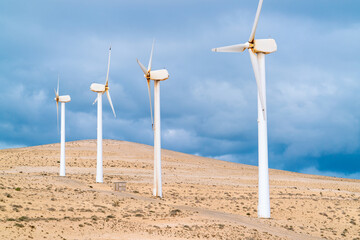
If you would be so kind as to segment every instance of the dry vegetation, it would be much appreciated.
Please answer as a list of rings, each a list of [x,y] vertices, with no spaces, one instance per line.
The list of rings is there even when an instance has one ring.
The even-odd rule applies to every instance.
[[[96,150],[96,140],[68,142],[66,163],[67,177],[58,177],[59,163],[59,144],[54,144],[29,148],[0,150],[0,239],[321,239],[360,239],[360,181],[307,175],[275,170],[270,170],[272,219],[257,219],[257,167],[231,163],[163,150],[163,200],[151,197],[153,173],[152,147],[133,143],[109,140],[104,140],[104,184],[95,184]],[[113,181],[127,181],[127,192],[113,192]]]

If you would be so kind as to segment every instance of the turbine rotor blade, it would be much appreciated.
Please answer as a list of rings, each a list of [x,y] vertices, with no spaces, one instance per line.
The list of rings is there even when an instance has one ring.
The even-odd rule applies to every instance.
[[[57,125],[58,135],[59,133],[59,101],[58,100],[56,101],[57,107]]]
[[[109,50],[108,65],[107,72],[105,86],[108,86],[109,70],[110,65],[111,51],[111,44]]]
[[[109,91],[107,90],[106,92],[108,100],[112,109],[113,113],[116,119],[116,114],[112,103]]]
[[[98,95],[93,103],[93,106],[98,100]]]
[[[137,59],[137,61],[140,67],[146,76],[148,73],[148,72],[144,65]]]
[[[153,119],[152,107],[151,96],[151,90],[150,85],[150,81],[148,78],[147,83],[148,87],[148,91],[150,106],[151,117],[152,127],[153,129],[153,122],[154,124]]]
[[[58,134],[60,133],[59,128],[59,76],[58,74],[58,79],[57,90],[54,89],[55,94],[56,98],[55,97],[57,108],[57,128]]]
[[[59,96],[56,90],[54,89],[55,94],[56,98],[57,99],[58,99]],[[56,101],[57,101],[57,100],[56,100]]]
[[[232,45],[223,47],[215,48],[212,49],[213,52],[242,52],[246,49],[249,48],[250,44],[248,42],[244,44],[242,44]]]
[[[263,116],[264,120],[266,119],[265,112],[265,106],[261,84],[261,78],[259,66],[257,58],[254,52],[250,49],[249,48],[250,57],[254,72],[255,76],[256,83],[257,85],[259,98],[260,100],[262,111]]]
[[[58,82],[56,94],[58,98],[59,95],[59,74],[58,77]]]
[[[262,8],[263,0],[260,0],[258,6],[254,22],[252,30],[250,35],[249,42],[252,43],[254,41],[256,30],[258,23],[260,15],[261,10]]]
[[[152,64],[153,50],[154,50],[155,38],[153,41],[151,53],[149,62],[148,67],[148,71],[146,72],[150,72],[151,70]]]

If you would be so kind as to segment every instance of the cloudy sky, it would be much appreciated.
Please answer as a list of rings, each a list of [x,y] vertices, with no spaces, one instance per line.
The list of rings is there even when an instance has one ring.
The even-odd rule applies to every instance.
[[[71,0],[0,1],[0,111],[0,148],[40,145],[59,141],[56,124],[56,105],[53,99],[58,73],[61,77],[60,94],[70,94],[73,100],[66,105],[66,140],[96,139],[96,105],[91,105],[97,95],[89,90],[90,83],[105,81],[109,45],[112,44],[112,58],[110,70],[110,91],[118,118],[114,118],[107,100],[103,101],[104,138],[132,141],[151,145],[153,141],[146,82],[136,62],[136,57],[147,65],[153,37],[156,41],[153,63],[153,69],[166,67],[170,74],[169,80],[161,83],[162,146],[168,149],[230,161],[257,165],[257,90],[248,53],[213,53],[209,49],[220,46],[242,43],[248,39],[257,7],[258,0],[197,0],[193,1],[185,0],[128,0],[120,1]],[[359,1],[264,0],[256,38],[275,38],[279,47],[277,52],[267,56],[267,85],[269,164],[271,168],[341,177],[360,178],[360,57],[360,26]]]

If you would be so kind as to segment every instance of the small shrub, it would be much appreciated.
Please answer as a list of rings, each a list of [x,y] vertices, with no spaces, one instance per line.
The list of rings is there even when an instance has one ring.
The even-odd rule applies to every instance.
[[[22,228],[24,227],[24,225],[19,223],[15,223],[14,226]]]
[[[117,207],[121,206],[120,205],[120,201],[117,200],[113,202],[112,206]]]
[[[177,215],[182,212],[180,211],[182,210],[176,209],[170,211],[170,216],[172,216],[172,217]]]
[[[340,234],[345,237],[346,235],[347,232],[348,234],[348,230],[347,229],[343,229],[345,230]]]
[[[20,221],[29,221],[30,220],[27,216],[23,216],[18,219]]]
[[[22,188],[18,187],[14,189],[17,191],[21,191],[21,189]]]
[[[184,225],[183,228],[189,231],[192,231],[191,227],[187,225]]]
[[[293,226],[289,225],[291,226],[286,226],[286,229],[293,231],[294,231],[294,230]]]

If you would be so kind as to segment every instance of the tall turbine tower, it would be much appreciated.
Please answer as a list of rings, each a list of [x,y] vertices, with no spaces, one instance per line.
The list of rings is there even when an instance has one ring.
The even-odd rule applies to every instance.
[[[154,40],[152,47],[150,58],[147,70],[142,63],[138,59],[137,61],[140,67],[145,75],[143,76],[147,79],[149,97],[151,117],[152,121],[152,125],[154,133],[154,184],[153,195],[162,198],[162,192],[161,169],[161,145],[160,122],[160,81],[168,80],[169,76],[167,69],[155,70],[151,70],[152,63],[152,59],[155,41]],[[154,80],[154,121],[152,118],[151,91],[150,86],[150,80]]]
[[[212,49],[215,52],[243,52],[246,48],[249,51],[257,85],[258,93],[258,159],[259,163],[258,202],[258,218],[270,218],[270,207],[269,184],[268,159],[267,127],[266,95],[265,72],[265,55],[277,51],[277,46],[274,39],[261,39],[255,40],[255,34],[261,10],[263,2],[263,0],[260,0],[257,11],[251,34],[248,42],[242,44],[234,45]]]
[[[102,96],[105,92],[107,95],[107,97],[113,112],[114,116],[116,117],[115,111],[112,103],[109,91],[108,79],[109,77],[109,72],[111,53],[111,47],[110,45],[109,52],[108,65],[105,85],[96,83],[91,84],[90,89],[92,91],[97,93],[97,97],[93,103],[94,105],[97,101],[97,161],[96,178],[96,182],[101,183],[103,182],[103,175],[102,144]]]
[[[59,129],[59,101],[61,104],[61,143],[60,162],[60,176],[65,176],[65,103],[72,101],[69,95],[59,96],[59,78],[58,76],[58,81],[57,90],[54,89],[55,93],[55,99],[57,106],[57,121],[58,131]]]

